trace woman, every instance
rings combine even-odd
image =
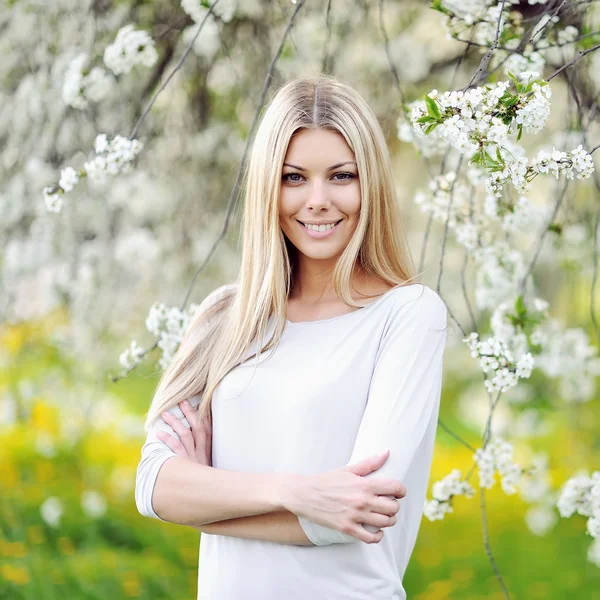
[[[407,597],[401,582],[417,536],[428,481],[439,409],[447,315],[444,303],[432,289],[416,282],[397,206],[388,149],[378,121],[359,93],[330,76],[294,80],[280,88],[265,112],[252,147],[246,179],[241,265],[237,282],[219,287],[204,300],[173,361],[160,381],[146,420],[148,434],[136,476],[136,504],[142,515],[194,527],[201,531],[197,598],[216,600],[393,600]]]

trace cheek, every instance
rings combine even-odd
[[[356,217],[362,207],[360,185],[357,183],[350,186],[348,186],[340,190],[339,200],[343,204],[345,212],[350,215]]]
[[[297,211],[298,200],[296,196],[290,188],[282,187],[280,191],[279,202],[279,214],[283,217],[292,214]]]

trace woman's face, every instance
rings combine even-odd
[[[281,227],[285,235],[301,254],[308,258],[319,260],[338,258],[347,245],[357,225],[361,203],[360,187],[357,167],[354,154],[340,133],[323,129],[299,130],[292,138],[288,147],[283,166],[280,193],[279,218]],[[323,231],[315,231],[316,227],[308,229],[302,224],[335,224],[334,228],[329,231],[329,226]]]

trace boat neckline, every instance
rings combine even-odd
[[[323,319],[307,321],[299,321],[297,322],[291,321],[286,318],[285,323],[291,325],[309,325],[322,323],[326,323],[339,320],[373,307],[380,303],[393,291],[400,288],[407,288],[423,284],[417,283],[413,284],[407,285],[400,284],[389,289],[374,300],[365,306],[343,314]]]

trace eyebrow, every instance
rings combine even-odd
[[[348,161],[340,163],[339,163],[332,166],[327,169],[327,171],[330,171],[340,167],[347,164],[354,164],[356,167],[357,163],[354,161]],[[304,168],[290,164],[286,163],[283,163],[283,166],[287,166],[302,171],[307,171]]]

